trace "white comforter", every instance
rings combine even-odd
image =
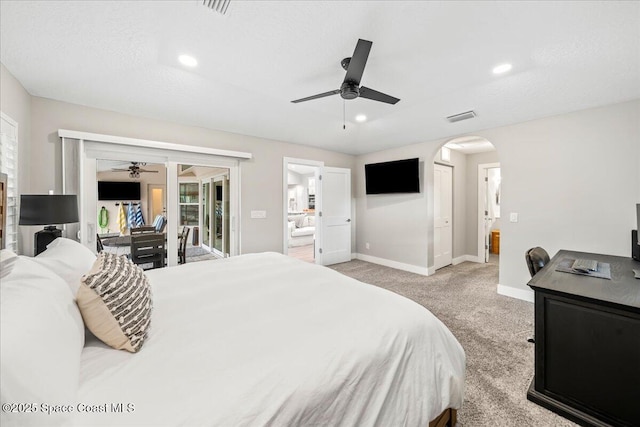
[[[306,263],[273,253],[264,253],[189,264],[147,272],[153,287],[154,307],[150,337],[138,354],[108,348],[95,340],[89,340],[83,352],[79,401],[95,412],[74,413],[77,425],[302,426],[316,425],[329,426],[424,426],[447,407],[460,408],[463,399],[465,356],[460,345],[448,329],[425,308],[399,295],[346,277],[330,269]]]

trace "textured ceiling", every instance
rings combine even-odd
[[[576,2],[296,1],[233,1],[225,17],[206,8],[198,0],[170,1],[4,1],[0,2],[0,60],[32,95],[152,118],[358,154],[439,138],[471,134],[475,131],[561,113],[640,98],[640,2]],[[339,88],[344,76],[339,60],[352,55],[358,37],[374,42],[361,84],[402,99],[394,106],[361,99],[346,101],[346,131],[343,127],[343,100],[337,96],[292,105],[291,100]],[[194,70],[179,65],[177,55],[188,52],[200,61]],[[444,117],[473,109],[477,118],[451,124]],[[492,72],[493,66],[506,62],[514,64],[511,72],[497,77]],[[363,124],[353,120],[358,113],[369,118]]]

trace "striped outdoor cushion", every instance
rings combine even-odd
[[[127,350],[131,352],[139,351],[147,337],[150,324],[152,307],[152,298],[150,285],[147,277],[142,269],[123,256],[119,256],[113,253],[101,252],[95,262],[92,268],[81,280],[81,285],[77,295],[77,302],[86,326],[94,335],[113,348]]]

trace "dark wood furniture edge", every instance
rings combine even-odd
[[[533,378],[527,392],[527,399],[532,402],[537,404],[549,410],[582,426],[593,427],[611,427],[611,425],[579,410],[565,404],[564,403],[535,390],[535,378]]]
[[[457,422],[457,410],[452,408],[447,408],[437,417],[429,423],[429,427],[454,427]]]

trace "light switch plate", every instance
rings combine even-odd
[[[267,212],[264,210],[252,210],[251,213],[251,218],[254,219],[265,219],[267,216]]]
[[[515,223],[519,222],[518,221],[518,213],[510,213],[510,222]]]

